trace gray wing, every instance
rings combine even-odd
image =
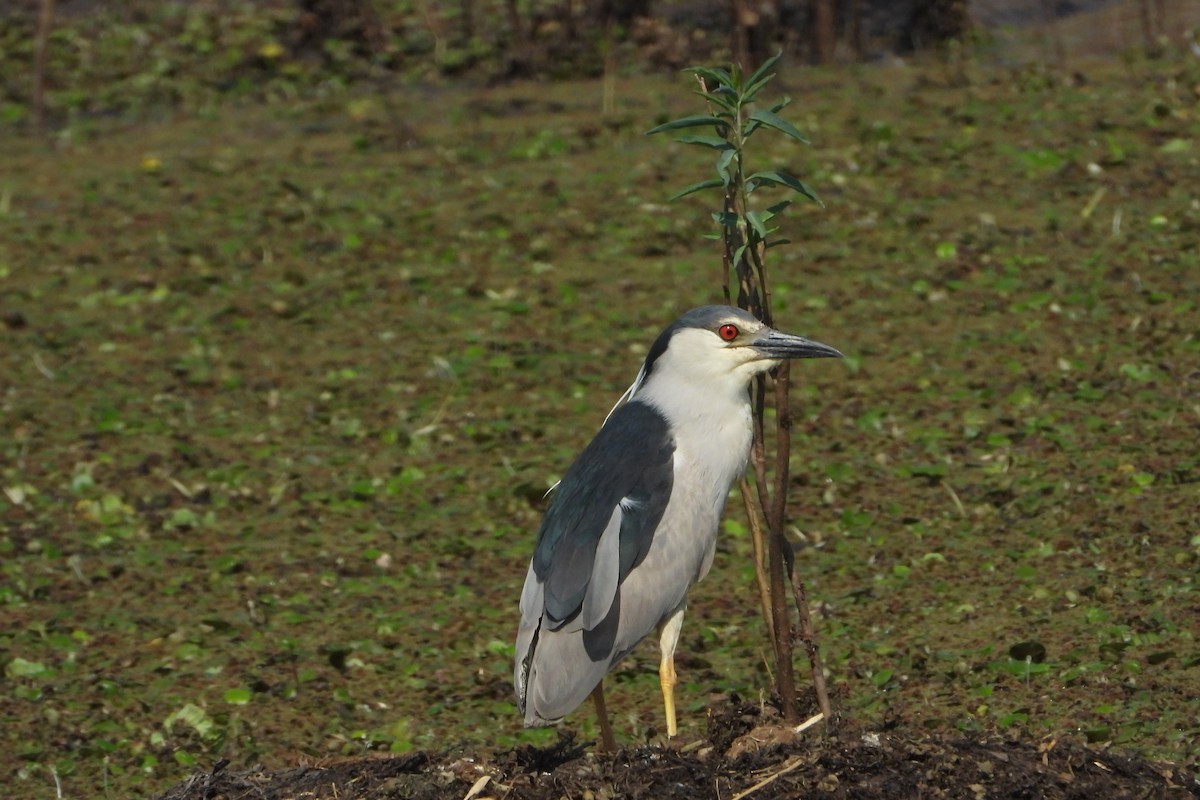
[[[544,587],[544,611],[551,628],[559,628],[581,611],[594,580],[609,596],[645,555],[669,499],[673,476],[674,443],[663,415],[642,402],[632,402],[619,409],[572,465],[558,486],[540,529],[532,563],[533,572]],[[603,541],[607,555],[618,554],[617,562],[595,557]],[[616,581],[609,573],[617,566]]]
[[[619,615],[619,586],[646,555],[672,492],[674,444],[665,418],[655,408],[636,400],[619,407],[568,470],[556,490],[542,524],[521,600],[522,617],[517,644],[515,676],[518,699],[524,704],[526,679],[541,630],[565,632],[582,629],[588,655],[595,661],[611,659],[611,645]]]

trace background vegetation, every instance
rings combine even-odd
[[[642,133],[695,108],[682,75],[492,86],[378,80],[360,61],[288,75],[256,36],[212,54],[260,52],[261,80],[225,82],[242,72],[158,67],[177,33],[108,44],[121,28],[94,22],[93,35],[52,51],[49,141],[4,130],[0,212],[0,759],[10,796],[113,796],[148,795],[219,759],[282,764],[352,752],[466,748],[472,753],[554,739],[553,731],[522,731],[511,697],[510,662],[517,596],[547,488],[594,431],[660,328],[681,310],[719,297],[704,201],[664,204],[679,185],[707,176],[705,158]],[[825,340],[849,354],[845,367],[794,370],[791,522],[839,709],[866,728],[1001,733],[1029,740],[1075,739],[1196,766],[1200,751],[1194,708],[1200,699],[1199,476],[1200,63],[1183,42],[1158,56],[993,68],[967,55],[901,67],[787,68],[780,80],[812,148],[778,142],[764,157],[812,183],[828,207],[797,206],[783,233],[800,243],[776,254],[774,312],[781,326]],[[695,735],[729,692],[753,698],[769,683],[745,522],[731,513],[712,575],[695,590],[679,658],[683,735]],[[613,682],[608,704],[627,743],[654,737],[659,714],[653,647],[629,657]],[[221,42],[264,21],[254,17],[207,35]],[[6,114],[20,124],[29,109],[10,89]],[[89,76],[74,107],[65,76]],[[582,711],[567,724],[592,737],[592,719]]]
[[[233,104],[288,103],[368,84],[383,99],[412,81],[437,84],[454,79],[493,83],[524,77],[559,79],[626,75],[736,59],[750,68],[781,49],[790,63],[886,63],[941,46],[944,56],[1012,67],[1033,61],[1063,67],[1073,57],[1189,46],[1186,37],[1200,27],[1200,9],[1188,0],[1080,0],[1055,7],[1090,13],[1058,18],[1042,0],[799,0],[375,0],[11,0],[0,8],[0,125],[40,128],[39,114],[52,129],[70,129],[119,116],[157,117],[169,112],[210,113]]]

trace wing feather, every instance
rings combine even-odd
[[[601,536],[597,546],[592,571],[585,596],[582,603],[580,620],[584,629],[591,630],[601,623],[608,614],[617,590],[620,577],[620,536],[622,528],[622,512],[621,503],[613,509],[609,522]]]
[[[634,399],[616,409],[603,427],[568,470],[556,490],[541,527],[532,564],[534,576],[543,586],[544,611],[550,628],[558,628],[584,611],[583,627],[589,629],[605,617],[618,585],[645,555],[667,504],[673,480],[673,456],[675,447],[666,420],[655,408]]]
[[[623,615],[621,585],[647,554],[674,487],[674,444],[666,419],[653,407],[628,397],[610,416],[556,487],[542,524],[521,597],[514,675],[517,700],[527,725],[547,724],[578,705],[622,651],[618,652],[617,637]],[[554,669],[540,669],[539,654],[547,647]]]

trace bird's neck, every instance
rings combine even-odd
[[[663,385],[650,381],[637,392],[636,399],[652,405],[667,417],[679,451],[714,475],[716,482],[725,484],[725,490],[744,472],[752,437],[751,409],[746,386],[708,385],[693,385],[686,382],[670,382],[670,392],[663,391]]]

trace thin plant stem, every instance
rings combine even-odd
[[[768,459],[764,418],[768,376],[759,374],[751,384],[751,417],[753,436],[748,467],[754,474],[757,510],[746,478],[740,483],[753,538],[755,571],[765,624],[772,642],[774,682],[786,722],[799,723],[793,660],[796,640],[803,642],[813,671],[814,687],[824,719],[830,720],[832,715],[804,585],[797,581],[793,552],[785,534],[791,427],[788,361],[773,370],[776,417],[772,456]],[[760,217],[750,211],[749,194],[763,184],[770,186],[786,185],[815,200],[815,195],[793,178],[781,179],[778,173],[750,173],[745,163],[747,137],[762,126],[774,127],[792,138],[805,141],[799,133],[773,115],[787,103],[786,99],[766,112],[751,112],[749,106],[764,84],[773,77],[765,72],[771,66],[767,63],[746,80],[736,63],[728,72],[694,68],[709,116],[688,118],[657,127],[653,132],[712,124],[717,137],[691,137],[686,141],[719,150],[718,169],[721,178],[688,188],[684,193],[710,187],[723,187],[721,213],[722,288],[726,302],[732,302],[736,280],[736,304],[772,327],[771,296],[765,261],[768,231],[764,225],[787,204],[768,209],[770,216]],[[790,582],[799,625],[794,627],[786,583]],[[756,185],[747,185],[748,174]]]
[[[799,639],[804,646],[810,664],[815,695],[822,714],[826,722],[826,728],[831,733],[835,732],[835,719],[833,715],[819,650],[807,600],[806,586],[802,580],[798,580],[793,567],[790,574],[799,621]]]
[[[36,33],[32,96],[32,120],[35,133],[42,133],[45,123],[45,92],[48,55],[48,42],[53,24],[56,0],[41,0]]]
[[[763,618],[766,625],[769,637],[773,644],[775,637],[773,619],[771,612],[770,589],[766,576],[766,558],[767,550],[764,533],[759,514],[752,499],[749,481],[743,477],[740,482],[740,490],[751,531],[756,583],[758,589]]]

